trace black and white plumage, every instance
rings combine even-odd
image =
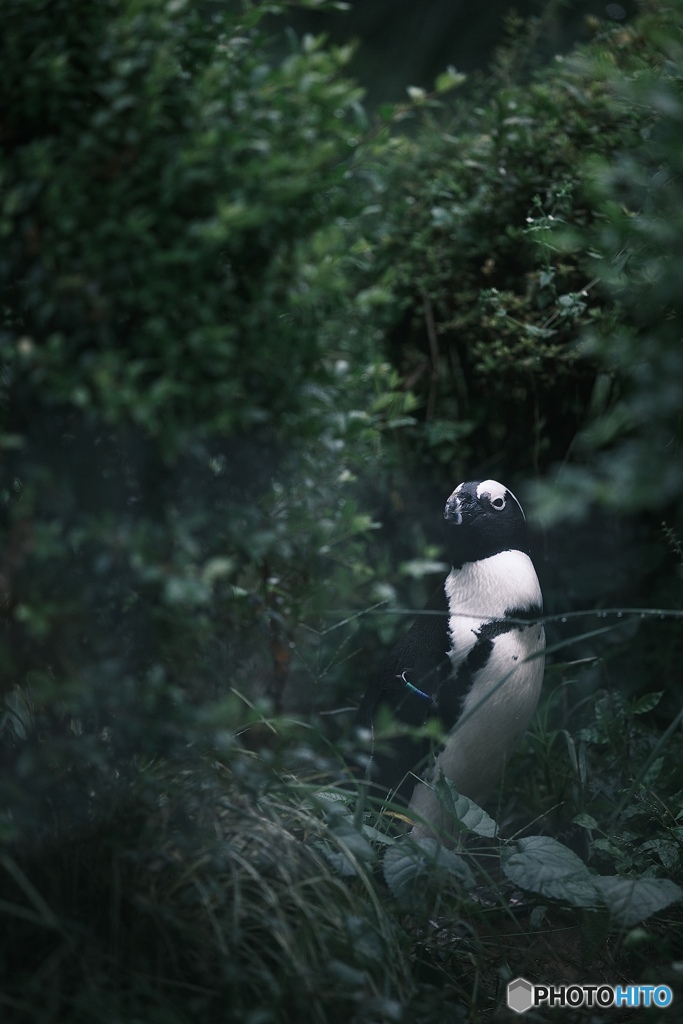
[[[389,751],[376,753],[374,771],[381,786],[410,798],[409,815],[416,821],[415,836],[448,833],[448,824],[432,785],[441,774],[450,779],[458,792],[481,804],[499,780],[506,762],[525,731],[537,704],[543,678],[545,637],[542,624],[537,621],[542,611],[542,594],[528,549],[525,517],[519,502],[505,486],[493,480],[460,483],[447,500],[444,517],[449,525],[449,553],[452,569],[407,634],[395,645],[379,675],[365,695],[356,719],[360,725],[371,726],[381,706],[388,705],[397,721],[416,726],[437,715],[449,736],[418,782],[413,773],[424,767],[425,749],[408,737],[392,741]]]

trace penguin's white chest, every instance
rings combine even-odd
[[[477,635],[483,624],[529,609],[542,607],[542,595],[534,567],[529,556],[519,550],[502,552],[474,563],[467,563],[460,569],[453,569],[445,581],[445,588],[449,609],[450,659],[455,673],[477,641]]]
[[[417,785],[410,804],[411,812],[437,825],[447,825],[432,785],[441,773],[450,779],[458,792],[480,804],[498,781],[508,758],[524,733],[536,707],[543,679],[545,638],[542,624],[510,628],[499,620],[543,607],[540,586],[530,558],[521,551],[507,551],[451,571],[445,585],[449,608],[450,659],[453,667],[453,686],[461,679],[465,687],[460,716],[437,759],[431,780]],[[431,834],[431,830],[416,825],[417,834]]]

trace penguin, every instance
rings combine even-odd
[[[495,786],[536,709],[543,679],[545,638],[542,625],[542,591],[529,552],[525,514],[518,500],[506,486],[492,479],[459,483],[445,503],[450,571],[408,632],[397,642],[362,700],[355,720],[359,726],[372,729],[383,707],[388,707],[397,722],[418,727],[434,716],[440,720],[445,739],[435,756],[429,752],[428,743],[404,734],[373,754],[370,777],[393,798],[407,802],[413,837],[450,837],[449,818],[434,789],[440,777],[449,779],[458,793],[481,805]]]

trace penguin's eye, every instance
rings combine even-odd
[[[502,510],[505,506],[506,502],[504,496],[499,496],[492,499],[491,502],[492,507],[497,510]]]

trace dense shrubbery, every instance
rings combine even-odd
[[[280,706],[295,629],[302,618],[317,628],[324,607],[345,605],[350,589],[365,587],[361,540],[373,524],[353,500],[354,471],[377,460],[377,440],[391,413],[390,376],[366,338],[328,337],[325,324],[348,290],[335,240],[335,218],[355,209],[343,177],[359,128],[358,89],[342,77],[347,52],[327,52],[309,40],[276,65],[262,47],[257,10],[241,19],[184,4],[36,3],[4,5],[1,16],[3,94],[14,98],[2,121],[2,257],[3,452],[2,687],[9,704],[3,718],[2,835],[14,851],[84,849],[73,869],[80,883],[83,863],[95,881],[83,902],[70,905],[67,891],[53,891],[67,967],[51,978],[56,1000],[46,1014],[61,1015],[80,987],[77,949],[91,942],[93,957],[117,958],[108,927],[83,934],[78,923],[106,890],[110,838],[118,831],[121,858],[139,860],[137,829],[178,783],[181,769],[215,748],[230,763],[234,732],[262,714],[251,709],[265,692]],[[18,986],[30,1004],[35,961],[14,964]],[[146,770],[162,756],[177,767],[160,782]],[[289,760],[311,762],[309,748]],[[39,851],[34,886],[45,869]]]
[[[665,83],[657,73],[666,52],[657,48],[644,20],[639,26],[610,32],[585,51],[562,57],[523,84],[504,81],[483,100],[475,95],[456,106],[454,117],[419,102],[427,110],[412,137],[396,136],[389,149],[380,135],[376,181],[381,204],[365,210],[363,240],[357,244],[375,281],[370,298],[383,310],[393,360],[422,401],[424,422],[415,433],[419,452],[447,466],[447,480],[481,464],[531,475],[564,458],[590,407],[605,401],[605,382],[598,374],[602,364],[579,338],[588,333],[613,339],[641,301],[633,291],[623,307],[611,290],[616,259],[622,268],[640,237],[655,251],[654,239],[642,237],[668,225],[672,238],[680,235],[663,210],[677,217],[676,188],[661,167],[676,168],[678,109],[675,80]],[[653,265],[647,272],[660,281],[660,293],[646,303],[660,325],[662,306],[670,307],[675,290]],[[607,372],[612,376],[623,346],[619,337],[605,351]],[[650,181],[658,193],[647,201],[660,204],[635,221]],[[675,245],[659,251],[660,263],[674,267]],[[670,41],[671,61],[678,60]]]
[[[363,345],[363,368],[345,374],[342,357],[356,361],[360,347],[340,338],[335,349],[326,344],[325,321],[345,290],[337,253],[324,242],[336,216],[353,208],[342,187],[344,166],[354,139],[358,90],[339,75],[346,55],[309,45],[277,66],[269,66],[254,26],[150,2],[137,7],[106,3],[86,10],[66,4],[9,5],[4,12],[4,90],[17,98],[3,126],[4,449],[8,558],[3,575],[10,636],[4,648],[5,673],[49,672],[56,680],[89,676],[88,685],[122,696],[142,679],[153,718],[156,695],[205,699],[207,687],[221,690],[239,659],[230,639],[250,624],[280,644],[279,634],[335,571],[335,545],[342,536],[350,559],[354,535],[368,530],[370,520],[356,510],[349,485],[356,461],[365,465],[385,414],[374,410],[373,386],[385,376],[370,344]],[[212,644],[223,649],[219,667],[206,652]]]
[[[17,938],[2,954],[7,984],[0,1000],[7,1019],[181,1021],[219,1011],[235,1020],[332,1019],[432,1021],[456,1005],[477,1016],[504,976],[487,966],[482,996],[463,942],[445,934],[455,915],[487,960],[488,912],[458,895],[474,876],[460,861],[431,862],[393,853],[382,896],[372,871],[393,827],[321,787],[346,776],[341,750],[354,757],[347,729],[312,722],[310,714],[354,702],[373,668],[378,636],[387,643],[401,623],[387,613],[360,628],[361,611],[402,591],[419,604],[421,580],[439,554],[423,510],[459,479],[482,471],[509,481],[537,476],[536,507],[548,518],[595,517],[594,506],[667,515],[674,552],[667,565],[647,514],[636,524],[651,559],[638,564],[621,595],[673,603],[681,503],[681,140],[679,6],[659,8],[517,84],[503,58],[491,82],[448,104],[455,73],[371,123],[343,69],[350,54],[307,38],[282,61],[272,58],[260,27],[263,8],[227,15],[210,5],[29,0],[0,10],[0,86],[12,100],[0,119],[1,450],[0,665],[4,698],[0,816],[2,912]],[[650,796],[679,734],[643,724],[658,702],[592,695],[600,678],[597,656],[616,666],[623,689],[665,689],[660,707],[674,717],[680,642],[672,630],[661,652],[641,629],[629,648],[600,646],[611,626],[602,623],[571,649],[592,660],[588,672],[558,663],[576,633],[559,635],[555,674],[564,683],[528,743],[538,769],[523,787],[510,777],[502,827],[540,816],[602,873],[678,879],[682,780],[671,771],[665,811]],[[571,595],[546,568],[550,608],[566,612]],[[587,721],[552,710],[564,694],[592,708]],[[414,884],[428,902],[407,920],[402,897]],[[525,964],[513,940],[493,956]],[[611,588],[599,579],[587,590],[604,601]],[[667,904],[649,896],[642,917]],[[307,720],[278,717],[284,706]],[[552,465],[569,459],[549,484]]]
[[[586,190],[599,215],[589,228],[571,223],[551,242],[560,253],[586,252],[598,281],[608,297],[605,317],[582,333],[580,351],[601,367],[591,408],[576,445],[578,465],[558,480],[552,492],[546,488],[546,511],[551,515],[569,491],[580,496],[575,507],[580,514],[592,500],[618,510],[651,510],[677,504],[680,516],[683,469],[678,455],[683,357],[680,346],[682,310],[679,284],[683,238],[681,212],[683,162],[681,76],[683,45],[679,34],[669,32],[655,14],[641,19],[640,28],[626,35],[635,57],[619,74],[595,56],[584,58],[578,67],[606,83],[624,111],[633,112],[640,131],[631,146],[620,143],[610,159],[594,148],[585,160]],[[645,43],[655,44],[651,54]]]

